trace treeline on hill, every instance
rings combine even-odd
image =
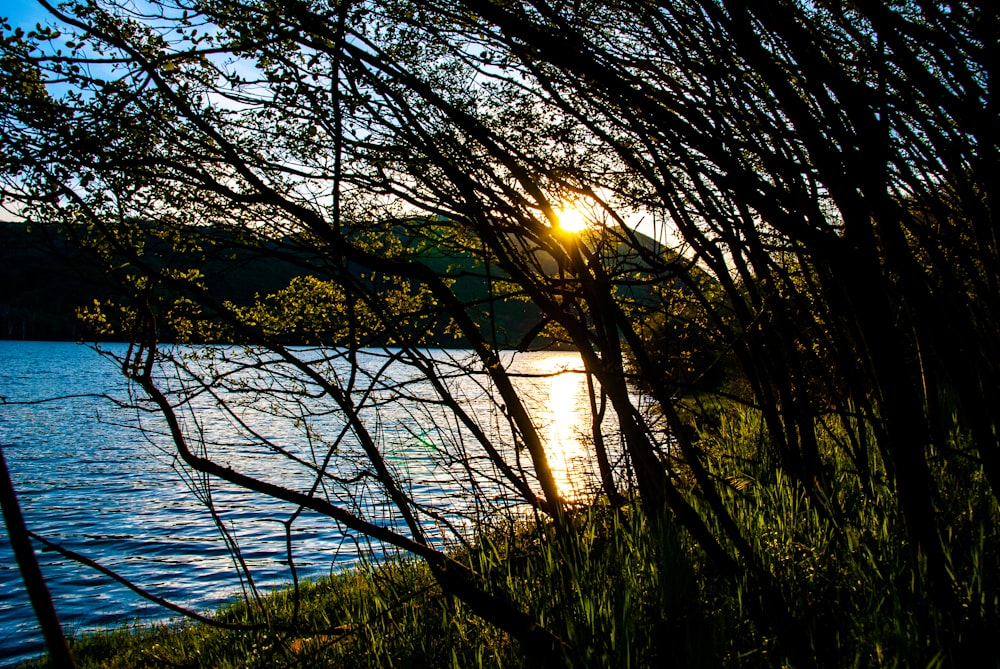
[[[111,272],[95,257],[50,228],[3,221],[0,225],[0,338],[18,340],[124,340],[130,333],[93,327],[80,315],[99,302],[107,304],[122,300],[121,279],[130,273],[127,263]],[[293,300],[289,287],[311,275],[309,253],[292,239],[274,241],[266,251],[241,249],[239,240],[224,230],[197,234],[198,239],[212,238],[212,245],[200,244],[179,251],[164,239],[146,245],[145,256],[153,266],[198,269],[209,293],[220,303],[248,306],[260,299]],[[456,295],[468,305],[483,328],[502,348],[558,346],[552,338],[535,331],[543,320],[538,309],[522,298],[496,296],[489,288],[490,282],[504,280],[500,269],[489,275],[472,255],[429,249],[425,238],[422,260],[437,272],[454,277]],[[323,324],[324,313],[316,313],[309,324],[279,323],[282,343],[342,345],[344,339]],[[169,318],[160,323],[163,341],[217,342],[228,336],[221,333],[178,332]],[[459,344],[458,339],[448,337],[443,322],[432,326],[437,345]],[[384,342],[376,339],[367,342],[373,346]]]
[[[107,295],[109,288],[102,280],[102,272],[95,264],[81,263],[83,256],[77,248],[59,237],[53,238],[48,230],[36,227],[29,230],[22,224],[5,222],[0,225],[0,338],[26,340],[77,340],[85,330],[74,314],[77,308],[92,302],[95,297]]]
[[[121,280],[137,272],[124,261],[111,273],[102,261],[55,230],[13,222],[0,222],[0,338],[18,340],[127,340],[130,333],[102,328],[86,316],[96,302],[111,305],[124,299]],[[177,245],[156,237],[144,246],[144,257],[156,270],[186,268],[199,272],[205,288],[217,302],[245,306],[294,301],[297,286],[300,301],[307,278],[322,273],[322,259],[310,258],[309,247],[293,237],[266,242],[265,247],[246,248],[230,230],[192,232],[193,243]],[[417,248],[416,255],[434,273],[451,278],[456,298],[469,308],[475,322],[497,348],[530,349],[573,346],[548,327],[552,324],[522,292],[515,289],[500,267],[491,269],[473,255],[441,239],[447,232],[422,219],[383,232],[393,243]],[[690,306],[691,296],[678,281],[671,284],[675,298],[646,316],[647,327],[658,342],[655,348],[689,384],[716,385],[726,376],[726,364],[717,347],[709,346]],[[334,304],[321,305],[306,324],[292,315],[301,307],[286,303],[285,319],[276,311],[275,331],[281,343],[341,345],[347,341],[325,318],[333,319]],[[176,315],[161,321],[161,340],[194,343],[223,343],[239,338],[233,333],[204,328],[198,332],[174,327],[188,320]],[[448,335],[447,322],[438,319],[427,328],[436,346],[461,345],[460,338]],[[622,294],[631,301],[652,304],[651,288],[638,281],[622,287]],[[652,240],[636,232],[643,247],[661,253],[666,252]],[[559,268],[549,258],[539,260],[545,272],[555,275]],[[713,284],[706,273],[696,273],[702,291]],[[384,337],[369,339],[368,345],[386,344]],[[365,280],[361,268],[357,268],[357,280]],[[406,234],[416,223],[417,236]],[[628,249],[620,248],[623,263]]]

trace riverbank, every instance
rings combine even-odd
[[[635,506],[614,510],[602,505],[575,514],[572,531],[557,537],[548,524],[526,525],[506,533],[479,538],[478,546],[455,555],[566,643],[568,667],[775,667],[788,663],[785,651],[776,644],[773,630],[780,625],[792,626],[817,667],[958,666],[963,656],[980,652],[981,666],[992,666],[997,657],[983,632],[996,623],[1000,572],[1000,510],[973,467],[936,471],[942,516],[948,518],[952,550],[948,557],[958,583],[965,584],[963,613],[949,618],[932,612],[926,572],[911,569],[902,521],[883,477],[869,477],[870,488],[863,490],[850,462],[832,459],[827,462],[839,482],[835,496],[819,501],[755,453],[764,432],[759,416],[749,410],[728,410],[703,440],[702,447],[743,463],[743,474],[728,478],[720,500],[732,509],[740,533],[765,562],[733,573],[721,569],[670,521],[653,527]],[[360,568],[271,595],[258,604],[230,606],[217,614],[216,621],[244,629],[219,629],[204,625],[160,626],[119,630],[80,638],[73,645],[80,667],[528,667],[516,643],[441,592],[421,562],[404,561]],[[691,502],[711,527],[713,515],[693,497]]]
[[[274,592],[258,602],[234,604],[223,608],[213,617],[218,626],[185,623],[123,628],[82,636],[71,643],[79,667],[124,668],[158,666],[208,667],[530,667],[512,639],[471,614],[460,602],[443,594],[422,562],[405,560],[356,568],[342,574]],[[515,533],[483,539],[477,549],[462,551],[456,556],[491,581],[509,590],[526,610],[572,645],[571,661],[578,666],[620,666],[626,657],[637,666],[651,666],[667,655],[717,665],[715,635],[725,627],[705,616],[685,547],[662,533],[652,533],[635,509],[595,508],[576,516],[572,533],[559,539],[549,525],[525,525]],[[43,660],[24,667],[47,667]]]
[[[29,528],[39,535],[81,553],[169,601],[197,611],[214,611],[241,589],[240,574],[212,516],[175,468],[172,444],[163,442],[157,419],[128,409],[129,388],[117,364],[86,346],[67,342],[33,343],[0,341],[0,391],[10,403],[3,405],[0,436]],[[349,532],[329,518],[216,482],[211,486],[214,510],[243,548],[243,556],[256,584],[266,590],[292,581],[283,522],[293,517],[293,563],[300,578],[317,578],[346,570],[358,560],[357,545]],[[572,426],[592,423],[584,375],[558,372],[583,368],[578,355],[569,353],[502,353],[522,397],[529,402],[559,465],[557,475],[576,489],[589,490],[597,486],[597,470]],[[475,502],[453,462],[441,462],[428,443],[447,444],[448,434],[435,432],[436,425],[447,425],[444,416],[422,414],[420,439],[414,439],[416,403],[395,401],[363,410],[381,422],[381,444],[390,461],[414,487],[419,504],[465,530]],[[103,629],[137,621],[148,624],[172,615],[95,571],[49,551],[39,551],[43,572],[65,628],[71,631]],[[8,667],[43,652],[42,639],[8,543],[0,541],[0,595],[0,666]],[[237,436],[234,426],[210,405],[198,408],[202,425],[232,466],[285,483],[298,474],[281,464],[284,459],[257,447],[253,434]],[[266,412],[242,417],[275,440],[308,455],[308,440],[321,434],[336,435],[342,428],[338,416],[313,405],[308,429],[292,420],[274,422]],[[354,360],[362,374],[403,382],[409,373],[404,365],[383,369],[393,352],[366,350],[332,364],[345,379]],[[467,410],[486,417],[495,405],[479,399],[479,375],[463,373],[454,386],[470,401]],[[428,351],[433,361],[459,369],[469,357],[461,351]],[[364,495],[365,479],[340,487],[344,499]],[[477,490],[488,498],[500,498],[502,492],[479,480]],[[127,353],[127,345],[109,344],[102,347],[119,358]],[[510,439],[491,427],[488,438],[499,446]],[[612,416],[604,421],[609,444],[617,428]],[[242,348],[215,349],[219,355],[240,356]],[[312,481],[308,473],[295,484],[306,490]],[[354,472],[349,460],[337,472]],[[335,457],[352,453],[348,442]],[[436,542],[442,534],[434,528],[427,528]],[[501,522],[502,511],[494,512],[490,522]],[[184,351],[208,352],[206,348],[191,346]]]

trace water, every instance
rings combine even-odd
[[[347,566],[359,559],[357,536],[329,519],[313,513],[296,514],[292,506],[214,482],[210,486],[179,464],[160,416],[133,407],[131,389],[110,359],[76,343],[0,342],[0,438],[29,529],[118,572],[157,595],[196,611],[209,611],[247,590],[246,575],[237,570],[219,526],[200,499],[210,493],[221,524],[237,542],[256,586],[266,588],[291,581],[284,529],[290,523],[294,545],[292,557],[299,576],[322,576]],[[329,458],[331,470],[346,481],[326,481],[326,498],[371,521],[405,530],[401,518],[369,476],[359,441],[345,426],[343,413],[311,385],[294,380],[287,365],[266,358],[250,369],[240,349],[216,349],[214,358],[194,356],[202,350],[188,347],[181,378],[160,371],[162,387],[178,390],[212,371],[218,382],[189,397],[179,415],[195,447],[239,470],[299,490],[308,490],[317,479],[304,464]],[[360,420],[369,428],[407,492],[440,518],[422,515],[423,527],[433,541],[445,542],[472,525],[509,510],[510,488],[482,454],[468,430],[437,404],[435,389],[414,370],[373,351],[356,360],[326,359],[327,350],[300,350],[299,355],[322,373],[351,385]],[[589,450],[590,415],[584,375],[561,372],[580,368],[579,357],[570,353],[533,353],[507,357],[506,363],[522,375],[517,382],[546,445],[557,481],[567,496],[584,496],[597,485]],[[163,619],[169,614],[104,575],[50,552],[37,552],[62,623],[69,632]],[[0,664],[10,665],[44,650],[5,532],[0,539]],[[445,382],[478,425],[495,439],[512,463],[531,468],[511,442],[504,415],[482,377],[467,377],[468,354],[437,351],[428,360],[453,377]],[[124,356],[125,346],[108,345],[110,354]],[[220,399],[232,410],[221,410]]]

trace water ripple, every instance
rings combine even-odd
[[[4,405],[0,414],[0,439],[30,529],[103,564],[158,595],[198,611],[210,610],[241,591],[241,580],[218,526],[175,469],[177,463],[153,437],[143,435],[136,412],[97,397],[77,397],[55,402]],[[63,393],[109,395],[124,401],[130,392],[114,365],[88,348],[71,343],[0,342],[0,395],[18,401],[41,400]],[[417,428],[427,409],[401,407],[389,398],[371,414],[387,447],[389,463],[401,474],[411,495],[462,523],[462,491],[468,482],[468,473],[444,459],[445,442],[460,435],[455,426],[440,432]],[[552,374],[580,359],[572,354],[540,354],[526,358],[527,372],[544,376],[518,380],[523,393],[537,389],[534,409],[540,416],[539,427],[553,451],[553,464],[561,487],[577,486],[586,461],[581,433],[589,429],[589,411],[580,376]],[[61,619],[69,632],[160,619],[165,613],[109,578],[49,551],[37,553]],[[215,483],[211,492],[222,524],[234,534],[258,586],[269,587],[290,581],[284,524],[296,510],[293,506]],[[191,426],[194,419],[216,456],[251,474],[308,491],[314,475],[281,459],[226,419],[220,418],[207,397],[203,406],[182,418]],[[274,407],[249,395],[243,420],[253,420],[257,430],[305,459],[341,426],[336,412],[322,405]],[[0,664],[10,664],[42,651],[40,637],[5,534],[0,539]],[[325,575],[356,560],[355,544],[334,521],[306,511],[295,519],[293,558],[300,577]],[[378,523],[403,529],[402,519],[392,513],[376,483],[363,477],[351,488],[327,482],[330,498],[346,500]],[[332,464],[347,478],[365,469],[357,443],[341,443]],[[461,391],[473,415],[495,416],[495,408],[475,383]],[[433,392],[428,384],[416,381],[406,389],[413,395]],[[485,495],[503,500],[503,490],[486,488]],[[247,387],[275,381],[247,379]]]

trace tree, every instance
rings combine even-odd
[[[122,364],[168,420],[178,450],[191,467],[318,511],[429,560],[444,587],[523,640],[556,651],[560,643],[514,606],[501,606],[425,540],[419,501],[401,488],[357,399],[369,390],[338,379],[279,342],[283,324],[318,322],[351,361],[360,346],[392,343],[390,355],[424,376],[517,496],[565,526],[565,506],[532,418],[501,363],[492,333],[472,316],[481,307],[456,294],[452,275],[427,260],[428,247],[474,255],[490,289],[486,304],[516,296],[531,300],[549,331],[576,347],[615,416],[647,517],[679,522],[721,570],[758,587],[757,615],[799,664],[811,661],[786,593],[743,526],[713,454],[698,444],[677,390],[691,384],[688,369],[662,348],[680,336],[677,319],[652,334],[645,322],[684,300],[684,319],[708,340],[699,367],[734,359],[746,388],[736,399],[759,408],[767,427],[767,455],[835,522],[847,522],[833,492],[845,485],[816,436],[834,423],[845,433],[839,448],[859,466],[861,489],[883,475],[892,481],[916,573],[925,574],[935,609],[926,616],[956,630],[985,624],[997,612],[968,607],[954,568],[937,463],[959,464],[963,484],[983,474],[995,499],[1000,483],[998,404],[1000,250],[993,213],[998,156],[992,80],[998,12],[970,5],[802,3],[552,3],[546,2],[212,3],[183,0],[139,10],[108,3],[49,9],[75,36],[59,54],[41,48],[52,32],[5,37],[3,64],[6,197],[23,204],[28,219],[62,227],[104,260],[130,298],[124,320],[137,352]],[[406,530],[388,531],[320,497],[245,478],[190,449],[191,431],[176,417],[178,400],[162,392],[154,363],[180,361],[160,349],[157,331],[168,320],[193,336],[217,334],[263,347],[254,365],[266,370],[272,355],[338,407]],[[239,244],[242,253],[273,256],[277,239],[295,240],[307,277],[251,305],[220,302],[201,281],[197,266],[159,263],[144,252],[152,239],[210,254]],[[442,381],[448,375],[422,352],[441,321],[474,353],[510,429],[507,437],[530,455],[532,476],[524,476]],[[636,217],[679,234],[682,254],[634,233]],[[591,231],[575,236],[558,228],[558,210],[572,203],[586,212]],[[635,410],[632,383],[647,388],[667,429]],[[599,438],[594,444],[609,493],[617,492]],[[955,433],[971,434],[971,447],[955,447]],[[417,327],[399,328],[401,312]]]

